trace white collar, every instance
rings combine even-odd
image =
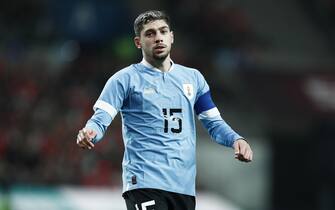
[[[143,58],[141,62],[141,64],[142,64],[146,67],[152,69],[156,71],[162,72],[163,71],[153,66]],[[174,62],[170,59],[171,64],[170,68],[167,72],[171,71],[174,67]]]

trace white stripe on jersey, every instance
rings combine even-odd
[[[220,114],[219,110],[215,107],[206,111],[201,112],[198,116],[199,121],[201,119],[206,119],[215,117],[220,115]]]
[[[113,106],[106,102],[101,100],[97,100],[93,107],[94,111],[98,108],[99,108],[105,111],[110,115],[113,120],[117,113],[117,111]]]

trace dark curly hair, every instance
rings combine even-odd
[[[143,30],[143,25],[144,25],[152,21],[159,20],[164,20],[170,28],[170,19],[166,13],[162,11],[154,10],[150,10],[142,13],[135,19],[134,24],[134,31],[136,36],[140,36],[140,32]]]

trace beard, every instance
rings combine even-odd
[[[172,48],[168,49],[165,51],[161,53],[155,53],[153,50],[152,54],[152,58],[156,60],[162,61],[166,59],[170,53],[171,49]]]
[[[162,60],[162,61],[166,59],[169,53],[170,52],[165,52],[167,53],[155,54],[154,52],[152,57],[156,60]]]

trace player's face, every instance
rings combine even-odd
[[[165,60],[169,55],[171,50],[171,46],[174,40],[173,33],[167,24],[164,20],[155,20],[144,25],[139,37],[135,37],[135,44],[137,47],[142,49],[143,56],[147,59],[161,60]]]

